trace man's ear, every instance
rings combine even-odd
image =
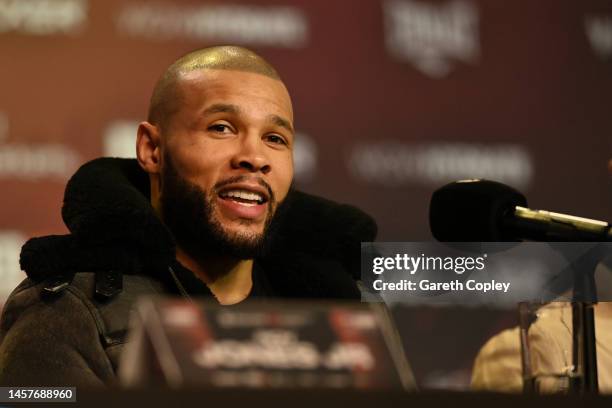
[[[160,174],[161,158],[161,138],[160,129],[156,126],[146,121],[139,123],[137,132],[136,151],[138,161],[141,167],[149,174]]]

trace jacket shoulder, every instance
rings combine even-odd
[[[125,340],[131,308],[138,296],[159,294],[162,286],[146,276],[127,275],[122,278],[123,290],[111,299],[101,299],[96,296],[96,273],[76,273],[69,284],[56,293],[48,292],[49,281],[37,282],[27,278],[11,293],[4,307],[0,324],[0,384],[20,384],[24,385],[59,384],[100,385],[114,382],[118,353]]]
[[[58,296],[47,296],[43,290],[45,283],[26,280],[10,295],[4,307],[0,324],[0,384],[31,386],[38,385],[76,385],[99,386],[112,380],[112,367],[100,341],[98,322],[92,315],[92,311],[76,288],[67,288]]]

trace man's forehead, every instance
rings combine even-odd
[[[224,72],[257,74],[262,81],[275,84],[269,88],[279,99],[286,98],[286,103],[281,101],[281,105],[289,105],[289,109],[292,111],[290,98],[288,92],[275,69],[264,59],[252,51],[242,47],[231,46],[218,46],[197,50],[183,56],[170,65],[156,84],[152,95],[148,113],[148,120],[152,123],[165,126],[175,113],[183,109],[186,99],[192,99],[194,95],[186,95],[190,91],[185,89],[184,83],[188,82],[190,87],[195,86],[199,83],[205,84],[212,74]]]
[[[282,81],[256,73],[233,70],[204,69],[181,73],[177,82],[177,87],[184,98],[189,99],[194,103],[206,102],[211,104],[223,101],[206,100],[214,92],[215,96],[220,97],[233,95],[239,97],[245,95],[248,88],[253,94],[257,94],[266,99],[273,100],[282,108],[288,111],[289,119],[293,121],[292,103],[288,92]],[[258,85],[256,90],[248,86],[254,84]]]

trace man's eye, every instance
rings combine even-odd
[[[231,131],[231,130],[228,125],[222,124],[215,124],[211,126],[208,129],[215,132],[224,133]]]
[[[271,134],[273,135],[267,135],[267,140],[275,144],[284,145],[288,144],[287,143],[284,138],[278,135]]]

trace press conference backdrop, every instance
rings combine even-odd
[[[28,236],[66,232],[59,215],[65,183],[81,163],[101,155],[133,157],[137,122],[144,119],[152,87],[164,68],[179,56],[194,49],[219,44],[240,44],[258,51],[278,69],[292,94],[298,134],[295,151],[296,185],[307,191],[358,205],[376,218],[380,228],[379,240],[402,241],[431,239],[426,215],[431,191],[451,180],[475,177],[490,178],[513,186],[526,194],[532,206],[608,220],[612,219],[612,189],[604,167],[612,152],[612,2],[605,0],[507,0],[271,0],[195,1],[93,0],[0,0],[0,260],[0,303],[23,277],[18,265],[19,248]]]

